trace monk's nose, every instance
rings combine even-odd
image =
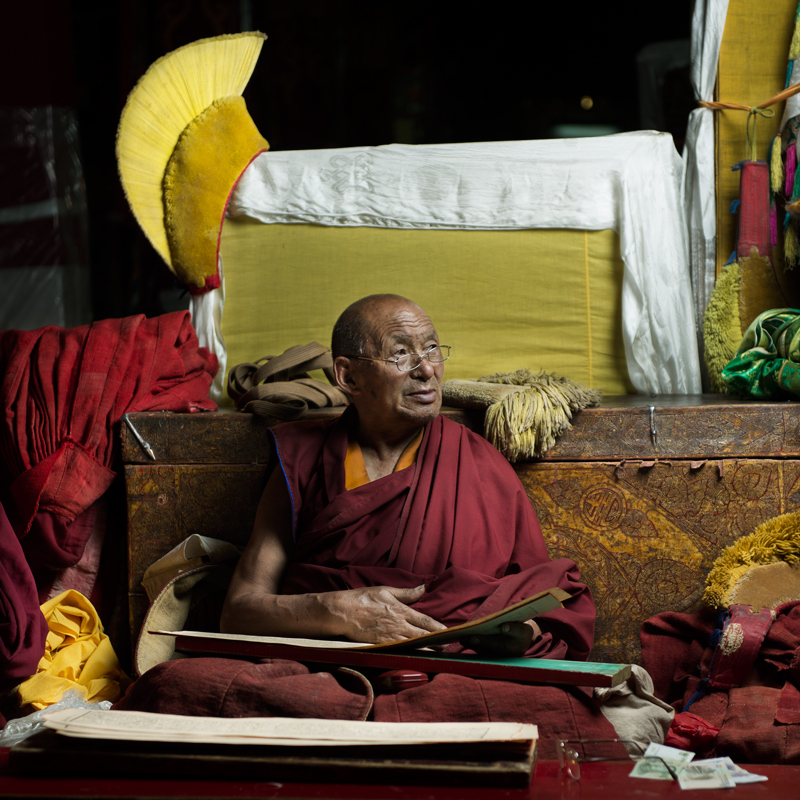
[[[422,377],[426,380],[434,374],[434,367],[427,358],[424,358],[416,368],[411,373],[416,377]]]

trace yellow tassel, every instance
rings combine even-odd
[[[555,444],[556,438],[571,427],[572,412],[588,407],[598,405],[602,398],[602,392],[589,388],[565,378],[547,374],[542,370],[537,375],[526,369],[510,373],[498,373],[480,378],[476,381],[447,381],[443,388],[444,401],[448,404],[463,407],[486,408],[485,425],[485,436],[512,463],[535,456],[541,456]]]
[[[792,61],[796,59],[800,56],[800,18],[799,16],[795,23],[795,27],[789,51],[788,60]]]
[[[731,594],[736,584],[752,566],[784,561],[790,565],[797,563],[800,558],[800,512],[792,512],[771,519],[757,527],[753,534],[741,538],[724,550],[714,563],[707,577],[703,601],[712,608],[725,609],[730,605]]]
[[[785,230],[784,235],[784,241],[785,269],[793,269],[797,264],[800,248],[798,245],[798,241],[796,224],[793,220]]]
[[[778,193],[782,190],[785,178],[784,175],[784,165],[782,157],[782,141],[779,134],[773,138],[773,142],[771,150],[770,177],[771,188],[773,193]]]
[[[724,267],[717,281],[705,312],[703,326],[705,345],[705,361],[709,375],[711,392],[726,393],[726,386],[721,377],[721,371],[736,354],[742,338],[741,322],[739,306],[740,280],[740,268],[737,261]]]

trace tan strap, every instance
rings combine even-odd
[[[315,341],[304,345],[293,346],[278,356],[267,356],[253,363],[238,364],[230,370],[228,377],[228,393],[239,409],[247,412],[289,420],[299,418],[311,407],[317,408],[329,406],[347,405],[349,397],[337,387],[309,377],[307,372],[314,369],[322,369],[329,381],[334,382],[332,354],[329,349]]]

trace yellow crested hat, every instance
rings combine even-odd
[[[152,245],[177,277],[195,294],[219,287],[217,260],[222,223],[232,189],[253,159],[269,147],[251,119],[241,95],[250,78],[266,36],[259,31],[202,39],[173,51],[153,63],[129,95],[118,125],[116,148],[118,167],[123,188],[133,213]]]

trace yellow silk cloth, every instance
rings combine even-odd
[[[88,701],[117,700],[121,693],[120,682],[122,675],[117,657],[108,637],[104,633],[98,614],[87,598],[75,590],[68,590],[40,606],[49,626],[44,655],[39,663],[37,674],[22,683],[18,688],[18,699],[21,707],[28,704],[40,710],[61,700],[64,693],[70,690],[78,691]]]
[[[623,269],[618,235],[612,231],[554,230],[424,230],[330,227],[302,224],[264,224],[244,218],[225,219],[221,246],[225,285],[225,303],[221,326],[227,352],[227,369],[306,341],[328,342],[336,317],[355,299],[374,293],[397,293],[411,298],[425,309],[435,324],[442,344],[454,347],[444,371],[445,379],[471,377],[526,368],[561,374],[611,395],[632,393],[622,337],[621,304]]]

